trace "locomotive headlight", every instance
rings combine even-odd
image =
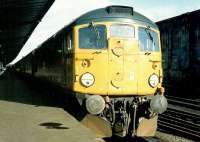
[[[96,95],[95,95],[88,97],[86,100],[86,108],[88,112],[95,115],[95,114],[99,114],[104,110],[105,106],[105,102],[103,98],[103,97]]]
[[[88,87],[92,86],[95,80],[94,76],[90,73],[86,73],[82,75],[80,79],[81,83],[84,87]]]
[[[149,78],[149,85],[153,88],[154,88],[158,85],[159,81],[159,79],[158,75],[154,74],[152,74]]]

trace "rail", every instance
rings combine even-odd
[[[186,98],[180,98],[172,96],[167,96],[169,104],[168,110],[164,113],[160,115],[159,114],[158,126],[158,130],[161,131],[172,133],[172,134],[182,136],[186,138],[191,139],[196,141],[200,140],[200,101]]]

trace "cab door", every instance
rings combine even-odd
[[[137,51],[136,53],[137,48],[136,39],[135,41],[134,27],[130,25],[122,24],[114,24],[110,26],[110,37],[108,41],[108,49],[109,53],[108,62],[108,75],[109,91],[107,92],[111,95],[121,95],[125,94],[128,95],[132,95],[137,94],[137,60],[136,62],[137,56]]]
[[[108,41],[108,52],[109,50],[108,56],[109,54],[108,63],[108,94],[114,95],[116,94],[118,95],[123,94],[123,90],[124,84],[123,85],[124,79],[124,40],[119,38],[110,38]]]

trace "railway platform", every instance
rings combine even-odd
[[[95,138],[95,134],[78,122],[78,121],[62,108],[58,105],[60,102],[52,96],[44,95],[41,90],[40,93],[34,90],[30,84],[21,80],[14,75],[8,74],[4,78],[0,80],[0,136],[0,142],[76,142],[80,141],[83,142],[87,142],[102,141]]]

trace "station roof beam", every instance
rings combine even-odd
[[[32,33],[43,17],[55,0],[0,0],[0,62],[4,62],[4,64],[6,64],[10,62],[17,54],[26,42]]]

